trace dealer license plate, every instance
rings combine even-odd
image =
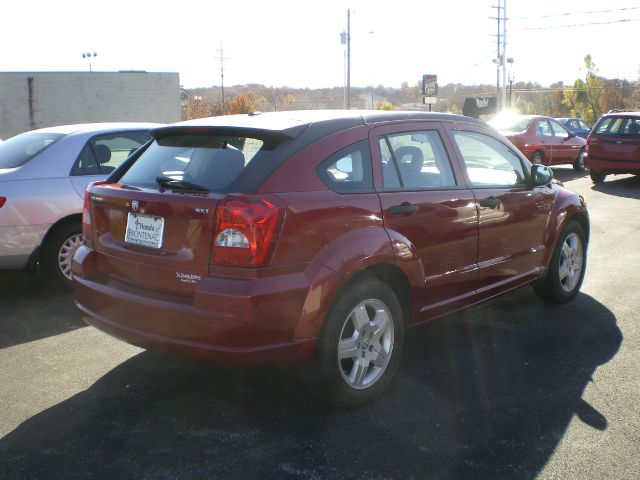
[[[125,243],[135,244],[157,249],[161,248],[162,244],[164,225],[164,217],[139,214],[129,212],[128,215],[125,237]]]

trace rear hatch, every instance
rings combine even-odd
[[[603,117],[594,128],[588,142],[589,146],[589,156],[595,159],[599,159],[613,161],[636,162],[640,163],[640,117],[620,116],[612,116],[610,117]]]
[[[160,291],[189,294],[208,270],[215,211],[220,195],[212,194],[197,195],[166,190],[160,191],[147,188],[133,188],[118,184],[94,187],[91,194],[93,237],[93,249],[98,252],[98,270],[112,279]]]
[[[97,254],[98,274],[107,281],[115,281],[160,292],[188,295],[192,294],[202,278],[207,275],[213,256],[214,235],[218,206],[233,204],[234,208],[238,203],[236,189],[244,174],[250,173],[250,165],[255,162],[270,161],[274,153],[263,140],[235,135],[197,134],[182,134],[178,131],[169,136],[156,139],[140,156],[127,163],[109,179],[109,183],[93,185],[84,207],[90,212],[84,231]],[[225,227],[224,232],[232,232],[223,238],[219,250],[234,247],[233,243],[239,235],[235,230]],[[242,246],[253,245],[246,237]]]

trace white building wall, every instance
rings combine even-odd
[[[0,138],[5,139],[24,131],[51,126],[80,123],[123,121],[172,123],[180,120],[181,114],[179,74],[175,73],[121,72],[91,72],[81,73],[53,72],[49,73],[33,72],[6,73],[0,73]],[[29,83],[31,83],[31,100],[29,94]]]

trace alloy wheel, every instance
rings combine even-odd
[[[370,387],[380,379],[388,366],[392,353],[394,341],[394,323],[390,311],[384,303],[375,299],[368,299],[357,305],[346,318],[341,331],[338,344],[338,367],[345,382],[354,389],[365,389]]]
[[[563,290],[568,293],[573,291],[576,287],[581,277],[583,266],[583,247],[579,235],[572,233],[566,237],[562,247],[559,265],[559,279]]]

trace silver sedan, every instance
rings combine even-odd
[[[81,218],[84,190],[88,183],[104,179],[134,151],[150,139],[149,130],[162,125],[145,123],[109,123],[60,126],[31,131],[15,136],[0,143],[0,269],[35,269],[39,266],[48,277],[70,284],[71,278],[71,259],[81,241]]]

